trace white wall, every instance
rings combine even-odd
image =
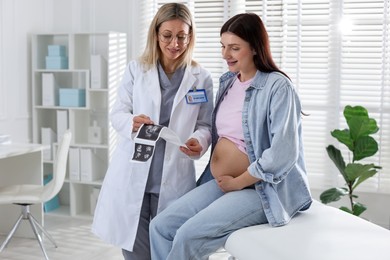
[[[28,142],[32,141],[31,124],[31,83],[30,34],[46,32],[90,32],[119,31],[128,33],[128,47],[129,59],[135,58],[140,52],[140,47],[132,42],[133,31],[138,33],[139,21],[137,15],[141,14],[138,0],[5,0],[0,0],[0,134],[10,134],[14,142]],[[361,193],[359,201],[367,205],[368,209],[362,216],[382,226],[389,227],[390,217],[390,195],[383,194]],[[316,199],[322,191],[313,191],[313,195]],[[139,33],[133,34],[139,38]]]
[[[363,204],[367,207],[367,210],[361,214],[361,217],[367,220],[386,228],[390,229],[390,194],[382,194],[363,192],[355,192],[359,197],[355,200]],[[349,201],[345,200],[347,199],[346,197],[338,201],[327,205],[332,206],[339,208],[341,206],[345,206],[350,208]],[[325,190],[312,190],[312,194],[313,198],[319,201],[319,195]]]
[[[131,32],[136,31],[138,20],[136,16],[139,12],[137,2],[133,0],[17,0],[0,0],[0,134],[10,134],[13,141],[18,142],[28,142],[32,141],[31,124],[31,61],[30,57],[31,51],[31,44],[30,35],[35,33],[54,32],[95,32],[118,31],[128,33],[128,47],[129,59],[140,53],[131,41]]]

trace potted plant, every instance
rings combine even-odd
[[[344,116],[349,128],[341,130],[336,129],[331,132],[331,135],[347,147],[353,159],[346,164],[340,150],[330,144],[326,149],[329,156],[345,180],[345,187],[331,188],[321,193],[320,198],[321,202],[325,204],[339,200],[344,196],[348,196],[350,204],[350,208],[343,206],[340,209],[352,214],[358,216],[367,209],[365,205],[355,201],[358,197],[354,192],[358,185],[376,174],[381,167],[372,163],[366,164],[357,163],[363,159],[372,156],[378,151],[378,143],[371,135],[376,133],[379,129],[375,119],[369,117],[367,110],[361,106],[354,107],[347,105],[344,110]]]

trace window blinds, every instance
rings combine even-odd
[[[356,0],[218,0],[214,1],[198,0],[181,1],[187,5],[193,13],[197,29],[196,45],[194,58],[212,73],[215,89],[217,89],[219,76],[226,71],[226,66],[221,56],[219,31],[223,23],[230,17],[239,12],[254,12],[262,18],[267,28],[271,43],[272,54],[279,67],[289,75],[298,90],[304,110],[310,116],[303,116],[305,154],[309,179],[311,187],[322,189],[336,185],[343,185],[343,180],[324,149],[330,144],[338,145],[338,143],[330,134],[331,130],[347,127],[342,112],[346,105],[361,105],[367,108],[371,117],[376,118],[380,131],[374,136],[379,142],[380,151],[366,162],[372,162],[383,167],[379,174],[363,183],[358,189],[362,191],[390,193],[390,52],[389,48],[390,20],[390,0],[372,0],[368,1]],[[140,17],[148,24],[158,7],[169,1],[150,0],[141,3],[148,6],[145,11],[149,10],[149,15]],[[205,155],[197,164],[198,175],[202,171],[209,157]],[[342,22],[352,25],[341,32],[340,27]],[[346,162],[350,157],[345,149],[341,147]]]

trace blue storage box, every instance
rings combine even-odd
[[[49,45],[48,48],[48,56],[66,56],[66,51],[65,46],[61,45]]]
[[[65,107],[85,107],[86,103],[85,89],[65,88],[60,88],[59,91],[59,105]]]
[[[46,69],[68,69],[68,59],[67,57],[59,56],[46,56]]]
[[[58,208],[59,208],[59,199],[58,195],[56,195],[50,200],[44,203],[44,212],[49,212]],[[51,181],[53,177],[51,173],[50,175],[45,176],[44,181],[45,186],[49,181]]]

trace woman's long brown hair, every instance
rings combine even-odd
[[[266,72],[280,72],[288,78],[288,75],[279,69],[273,60],[271,52],[269,39],[268,34],[264,25],[260,17],[253,13],[243,13],[234,16],[227,21],[222,27],[220,31],[220,35],[226,32],[231,32],[250,44],[251,48],[257,53],[253,57],[256,68],[261,71]]]

